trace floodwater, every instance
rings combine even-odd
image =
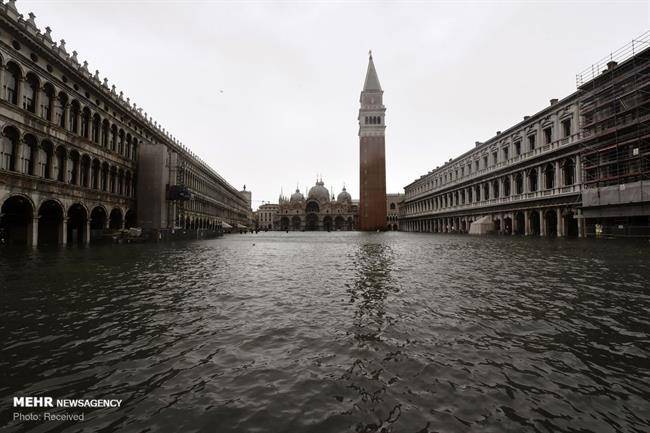
[[[403,233],[277,233],[230,235],[215,240],[153,245],[116,245],[46,250],[0,250],[0,425],[4,431],[165,432],[645,432],[650,431],[650,244],[646,241],[558,240]],[[56,409],[51,412],[84,413],[84,422],[12,421],[14,396],[50,396],[57,398],[123,399],[122,408]],[[47,409],[24,409],[20,411],[42,413]]]

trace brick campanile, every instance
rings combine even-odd
[[[385,108],[383,104],[383,93],[376,72],[371,52],[369,54],[369,61],[363,89],[360,96],[359,125],[360,151],[360,195],[359,218],[359,230],[366,231],[384,230],[386,226],[387,215],[386,200],[385,136]]]

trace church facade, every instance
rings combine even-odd
[[[273,219],[273,226],[274,230],[291,231],[343,231],[356,230],[358,223],[358,205],[352,201],[350,194],[345,189],[335,198],[324,185],[321,178],[311,187],[306,198],[298,189],[288,198],[280,195],[278,209]]]

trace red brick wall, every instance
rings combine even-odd
[[[386,209],[385,142],[385,137],[381,136],[372,136],[370,137],[360,137],[360,195],[359,218],[359,229],[365,231],[384,230],[386,226],[387,213]]]

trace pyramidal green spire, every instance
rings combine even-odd
[[[372,53],[373,52],[369,51],[369,61],[363,89],[365,91],[382,91],[379,81],[373,60]]]

